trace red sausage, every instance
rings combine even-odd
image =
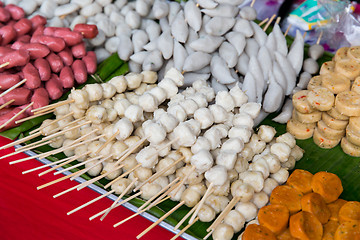
[[[58,30],[71,31],[71,29],[70,28],[58,27],[46,27],[44,30],[44,35],[53,36],[54,36],[55,31]]]
[[[28,51],[29,51],[30,56],[32,59],[43,58],[49,54],[50,53],[50,49],[46,46],[42,44],[38,43],[27,43],[20,47],[20,49],[24,49]]]
[[[23,105],[30,102],[29,101],[31,96],[31,90],[28,89],[23,87],[19,87],[14,89],[2,97],[0,99],[0,105],[1,105],[8,102],[13,99],[16,100],[10,105]]]
[[[1,109],[0,112],[0,116],[7,114],[7,113],[12,111],[14,109],[12,108],[6,108],[8,107]]]
[[[13,50],[11,48],[0,46],[0,57],[2,57],[7,54],[13,52]]]
[[[29,19],[25,18],[21,18],[17,23],[15,23],[13,27],[17,33],[17,36],[21,36],[26,34],[30,32],[32,29],[32,23]]]
[[[39,58],[35,60],[34,65],[37,69],[38,70],[41,81],[46,81],[50,79],[51,75],[51,69],[48,61],[42,58]]]
[[[32,23],[32,25],[33,29],[37,29],[40,26],[44,26],[47,22],[46,18],[40,15],[35,15],[35,16],[30,19],[30,20]]]
[[[71,49],[71,51],[74,57],[77,58],[81,58],[85,56],[86,55],[86,51],[85,42],[82,42],[78,44],[73,46]]]
[[[97,66],[97,60],[95,52],[91,51],[89,51],[86,56],[82,58],[83,62],[84,62],[88,73],[90,74],[94,74],[96,72]]]
[[[38,70],[30,63],[27,63],[23,69],[22,70],[25,79],[27,79],[26,83],[25,81],[25,86],[30,89],[35,89],[41,86],[41,82]]]
[[[82,60],[75,60],[71,67],[74,74],[74,77],[77,83],[80,84],[85,83],[87,79],[87,72],[85,64]]]
[[[3,68],[6,69],[11,68],[17,66],[23,66],[27,64],[29,62],[30,58],[29,52],[25,50],[21,49],[17,50],[13,50],[12,52],[9,52],[4,55],[0,58],[0,64],[6,63],[8,62],[9,64],[5,67]]]
[[[20,82],[20,76],[16,74],[1,74],[0,77],[0,86],[1,90],[5,90],[11,87],[19,82]]]
[[[34,103],[31,107],[27,110],[26,111],[28,115],[32,115],[34,114],[30,111],[33,109],[35,109],[49,105],[49,95],[45,88],[41,88],[35,89],[32,96],[30,101]]]
[[[49,36],[43,35],[39,35],[41,36],[35,35],[37,36],[33,36],[30,41],[32,43],[40,43],[45,45],[51,50],[55,52],[59,52],[65,48],[65,43],[63,39],[56,37]]]
[[[49,95],[50,99],[55,100],[61,97],[63,93],[63,90],[62,85],[57,75],[53,74],[52,75],[50,79],[50,80],[45,83],[45,87]]]
[[[72,69],[68,66],[66,66],[61,70],[60,75],[60,80],[62,84],[63,88],[72,88],[74,85],[74,75]]]
[[[23,109],[19,107],[18,107],[16,108],[15,108],[9,112],[1,116],[0,117],[0,125],[2,125],[4,124],[10,119],[17,114]],[[26,113],[27,112],[23,112],[5,126],[4,127],[0,129],[0,131],[4,131],[11,128],[18,126],[20,124],[15,124],[15,122],[28,116]],[[27,106],[26,104],[25,108]]]
[[[76,24],[73,30],[73,31],[78,32],[82,34],[84,38],[91,39],[97,36],[98,32],[98,29],[96,25],[84,24]]]
[[[16,38],[17,34],[15,30],[12,26],[8,25],[6,25],[0,28],[0,34],[2,38],[1,46],[2,44],[2,46],[6,45],[12,41]]]
[[[63,67],[64,66],[62,61],[60,57],[54,53],[50,53],[46,58],[47,61],[49,62],[51,70],[56,73],[60,72]]]
[[[41,25],[37,27],[34,31],[32,35],[33,36],[40,36],[44,35],[44,31],[45,27]]]
[[[15,50],[19,50],[20,48],[26,44],[26,43],[19,41],[15,41],[11,46],[10,48]]]
[[[65,49],[58,53],[58,56],[62,59],[63,63],[67,66],[71,66],[74,60],[73,61],[73,56],[71,51],[70,49],[66,47]]]
[[[57,37],[64,39],[64,40],[68,47],[69,46],[73,46],[82,42],[83,38],[83,37],[80,32],[75,32],[69,31],[65,29],[58,29],[54,31],[54,36]]]
[[[10,20],[11,16],[10,12],[6,9],[1,7],[0,10],[0,21],[6,23],[4,22],[8,22]]]
[[[5,6],[5,9],[8,10],[10,14],[12,19],[17,20],[18,20],[25,17],[25,13],[23,9],[22,8],[17,6],[13,4],[9,4]]]
[[[18,36],[17,41],[20,41],[26,43],[30,43],[31,37],[30,35],[24,35],[19,37]]]

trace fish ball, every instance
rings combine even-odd
[[[248,222],[252,220],[256,217],[258,210],[258,209],[254,203],[250,202],[240,202],[236,205],[235,210],[237,211],[245,218],[246,222]]]
[[[234,151],[221,151],[219,155],[217,156],[216,160],[216,164],[225,168],[228,170],[234,169],[233,168],[237,159],[237,153]],[[206,175],[205,176],[206,178]]]
[[[127,88],[127,82],[124,76],[115,76],[117,77],[113,77],[108,83],[113,85],[116,89],[117,93],[123,93]]]
[[[159,184],[155,183],[147,183],[141,187],[140,190],[141,192],[142,190],[141,198],[147,200],[156,195],[162,190],[162,188]]]
[[[265,125],[261,125],[259,128],[258,133],[259,138],[267,143],[269,143],[274,137],[276,133],[276,129],[270,126]]]
[[[117,167],[117,163],[115,162],[105,162],[101,174],[105,174],[110,172],[112,173],[108,174],[104,177],[108,180],[112,180],[119,176],[122,172],[122,169],[118,169],[114,171],[113,170]],[[111,172],[112,170],[114,172]]]
[[[231,210],[225,217],[223,222],[229,225],[233,228],[235,232],[238,232],[244,227],[245,221],[244,215],[243,217],[242,214],[235,210]]]
[[[285,143],[281,142],[279,143],[275,143],[272,145],[270,150],[272,154],[276,155],[280,161],[281,162],[285,162],[287,161],[289,157],[291,152],[291,148]]]
[[[243,182],[248,184],[254,188],[255,192],[260,192],[262,189],[264,185],[264,179],[262,173],[257,171],[247,171],[239,174],[239,180],[240,178]]]
[[[130,120],[132,122],[136,122],[141,120],[142,118],[143,120],[143,108],[142,108],[138,105],[132,104],[134,105],[131,105],[127,108],[126,109],[124,113],[124,116]]]
[[[145,93],[139,97],[139,104],[143,109],[146,112],[153,112],[158,108],[159,104],[158,100],[155,96],[148,92]]]
[[[91,168],[86,172],[91,176],[95,176],[99,175],[102,170],[103,166],[99,161],[95,160],[93,161],[88,162],[85,164],[85,168]]]
[[[185,205],[189,207],[193,207],[199,202],[201,197],[199,193],[193,190],[188,188],[183,193],[181,197],[181,201],[185,201]]]
[[[232,111],[235,107],[235,103],[232,97],[229,92],[225,91],[222,91],[218,92],[215,99],[215,103],[221,106],[228,112]]]
[[[207,138],[203,137],[204,136],[199,136],[196,141],[191,147],[191,152],[194,154],[198,153],[199,151],[204,149],[205,150],[210,151],[210,143]]]
[[[217,214],[224,210],[227,205],[228,205],[229,201],[228,197],[224,196],[219,196],[211,194],[206,198],[205,202],[206,204],[213,208],[216,213]]]
[[[180,146],[190,147],[194,144],[196,140],[196,136],[193,132],[189,124],[182,122],[180,122],[180,123],[173,131],[178,141],[177,141]]]
[[[213,208],[206,204],[203,204],[199,210],[198,215],[200,221],[203,222],[209,222],[215,219],[216,214]]]
[[[99,124],[103,122],[107,119],[107,112],[105,108],[101,106],[97,105],[93,105],[87,110],[86,115],[86,120],[90,120],[91,122],[95,124]]]
[[[117,132],[119,133],[116,135],[116,139],[119,140],[123,140],[129,137],[133,131],[134,129],[132,122],[128,119],[124,117],[115,123],[113,131],[113,135],[114,134]]]
[[[200,151],[192,156],[190,161],[192,165],[196,167],[196,169],[199,173],[203,173],[210,169],[214,162],[212,156],[209,151],[205,150],[200,150]]]
[[[158,144],[166,139],[166,130],[160,124],[153,122],[151,122],[145,125],[144,124],[142,125],[145,135],[146,136],[148,141],[153,144]]]

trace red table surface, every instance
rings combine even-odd
[[[123,207],[118,207],[108,214],[104,221],[100,221],[99,218],[89,221],[89,217],[102,210],[110,206],[113,202],[109,199],[105,198],[69,216],[65,213],[92,199],[96,198],[99,194],[92,190],[87,188],[77,191],[75,190],[64,195],[54,199],[52,196],[77,184],[75,181],[66,180],[40,190],[35,188],[64,175],[60,174],[55,176],[51,173],[39,177],[38,173],[45,170],[40,170],[23,175],[23,171],[43,165],[36,160],[31,160],[13,165],[9,165],[10,161],[28,156],[24,154],[17,154],[17,155],[0,160],[0,239],[5,240],[20,240],[64,239],[68,240],[75,239],[111,239],[132,240],[147,227],[153,223],[140,215],[114,229],[113,224],[133,214],[133,212]],[[170,239],[174,234],[159,226],[157,226],[141,238],[145,240],[160,239]],[[0,136],[0,147],[12,141]],[[0,151],[0,156],[13,152],[15,148],[10,148],[5,150]]]

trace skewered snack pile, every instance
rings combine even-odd
[[[285,185],[277,186],[272,192],[270,196],[270,205],[265,206],[260,209],[257,217],[257,221],[248,224],[243,234],[238,238],[243,240],[272,239],[277,239],[281,240],[290,239],[298,239],[325,240],[336,239],[334,240],[356,239],[360,239],[360,230],[359,226],[360,214],[360,202],[356,201],[346,201],[339,198],[343,190],[341,180],[335,174],[327,172],[319,172],[313,175],[309,172],[304,170],[296,169],[290,176]]]
[[[65,89],[74,87],[75,82],[79,84],[84,83],[87,79],[87,74],[93,74],[96,70],[96,57],[94,52],[87,52],[83,38],[94,38],[97,33],[97,29],[95,25],[79,25],[72,31],[67,28],[57,28],[45,27],[46,19],[38,15],[29,19],[25,18],[25,14],[22,8],[11,4],[4,6],[1,4],[0,9],[1,13],[0,19],[1,25],[0,29],[1,45],[0,49],[1,61],[0,87],[2,92],[0,94],[0,103],[1,107],[0,126],[1,131],[14,127],[19,123],[25,121],[27,116],[34,115],[32,110],[48,105],[50,100],[55,100],[61,97]]]
[[[360,70],[359,55],[360,47],[345,47],[338,50],[335,55],[333,61],[326,62],[321,66],[320,75],[312,78],[309,83],[306,90],[300,91],[293,95],[293,101],[294,109],[292,118],[287,124],[287,130],[298,139],[305,139],[313,137],[314,143],[323,148],[333,148],[341,142],[341,147],[346,154],[353,156],[360,156],[360,130],[359,126],[360,108],[360,76]]]
[[[231,239],[234,234],[242,229],[245,222],[255,218],[258,209],[267,204],[272,189],[286,181],[289,175],[288,170],[294,168],[295,162],[302,157],[304,151],[296,145],[294,137],[288,133],[275,138],[276,130],[269,126],[260,126],[257,134],[253,133],[254,121],[260,110],[260,103],[247,103],[247,97],[237,85],[229,91],[221,91],[217,93],[202,80],[195,81],[192,86],[178,94],[178,89],[183,83],[184,79],[180,72],[172,67],[158,85],[154,84],[157,80],[157,73],[150,71],[146,71],[115,77],[107,83],[86,85],[83,89],[70,91],[69,99],[59,104],[53,109],[57,119],[44,121],[41,127],[25,140],[41,135],[46,136],[41,140],[33,144],[32,148],[48,142],[57,149],[35,156],[11,162],[11,164],[23,162],[37,157],[43,158],[62,151],[68,158],[52,168],[40,174],[44,174],[75,160],[79,162],[76,166],[86,165],[84,169],[64,177],[73,179],[85,172],[92,176],[97,176],[90,181],[80,184],[57,195],[58,196],[75,189],[79,190],[102,178],[112,180],[105,187],[120,195],[111,207],[94,216],[107,215],[111,209],[119,205],[120,198],[133,191],[149,202],[142,207],[146,210],[155,205],[166,197],[179,202],[173,210],[185,205],[193,209],[184,221],[190,216],[190,225],[198,220],[209,222],[215,220],[208,230],[215,238],[225,232],[227,237],[221,239]],[[37,188],[42,189],[59,181],[57,180]],[[146,233],[148,229],[138,237]]]

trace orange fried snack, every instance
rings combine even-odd
[[[297,169],[293,171],[293,172],[289,177],[286,184],[297,189],[304,194],[310,193],[312,190],[311,185],[311,181],[313,176],[314,175],[309,172],[305,170]]]
[[[280,185],[282,186],[277,186],[272,192],[270,196],[270,203],[273,204],[280,204],[286,206],[289,210],[290,214],[296,213],[297,212],[301,210],[301,199],[303,195],[300,191],[295,188],[291,187],[287,185]]]
[[[339,223],[338,221],[334,221],[330,220],[323,226],[323,236],[322,240],[334,240],[335,233],[339,225]]]
[[[344,222],[340,224],[335,233],[335,235],[334,239],[337,240],[360,240],[360,234],[359,223],[357,222]]]
[[[339,221],[339,217],[338,216],[340,208],[348,201],[341,199],[337,199],[337,200],[331,203],[327,204],[328,207],[331,213],[330,220],[337,221]]]
[[[250,224],[252,225],[248,225],[245,230],[242,237],[243,240],[276,240],[276,238],[275,236],[270,230],[263,226],[255,224]]]
[[[302,210],[305,211],[312,213],[319,221],[323,224],[327,223],[330,217],[331,213],[324,200],[319,194],[315,193],[308,193],[302,197],[301,202]]]
[[[329,203],[335,201],[341,194],[343,190],[342,184],[340,178],[336,175],[332,173],[322,171],[315,174],[312,179],[311,184],[312,188],[314,192],[320,194],[324,199],[326,203]]]
[[[258,217],[259,224],[267,228],[271,231],[276,235],[280,234],[282,232],[287,228],[289,219],[289,211],[286,206],[277,204],[271,204],[273,205],[268,205],[263,207],[259,210]]]
[[[351,221],[360,221],[360,202],[356,201],[350,201],[346,203],[340,208],[340,209],[338,214],[339,220],[342,224],[342,222]]]
[[[276,237],[278,238],[276,239],[281,240],[295,240],[297,239],[293,237],[290,232],[289,228],[288,228]]]
[[[301,211],[301,212],[295,214],[290,217],[290,221],[289,226],[290,232],[293,237],[303,240],[321,240],[323,235],[323,227],[319,220],[311,213],[305,211]]]

